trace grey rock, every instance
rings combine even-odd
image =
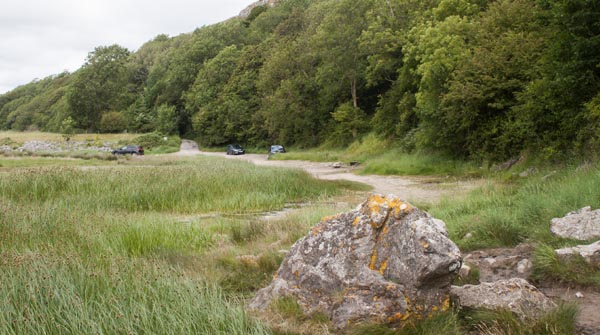
[[[584,258],[587,262],[596,266],[600,268],[600,241],[598,241],[589,245],[581,245],[573,247],[568,248],[564,248],[555,250],[558,256],[563,259],[567,259],[578,255]]]
[[[522,278],[512,278],[512,279],[483,283],[476,285],[452,286],[451,291],[452,296],[462,308],[472,308],[494,310],[509,310],[513,312],[523,319],[538,318],[544,313],[556,307],[555,303],[547,297],[535,287]]]
[[[568,213],[564,218],[555,218],[551,220],[551,231],[556,235],[564,238],[568,238],[580,240],[588,240],[600,238],[600,210],[596,210],[592,211],[590,205],[579,210]]]
[[[531,272],[533,267],[533,263],[528,259],[523,259],[517,263],[517,265],[516,269],[519,274],[528,276]]]
[[[243,10],[240,12],[238,16],[243,19],[247,18],[255,7],[262,6],[267,6],[272,7],[280,1],[278,0],[260,0],[251,4]]]
[[[461,255],[456,245],[448,239],[444,223],[394,196],[374,195],[352,211],[325,218],[311,230],[309,234],[294,244],[269,286],[259,291],[250,304],[251,309],[265,309],[273,300],[287,296],[294,297],[307,313],[318,311],[329,315],[337,329],[343,329],[352,323],[366,321],[399,324],[409,319],[426,317],[435,311],[449,309],[449,289],[461,266]]]
[[[335,169],[341,168],[343,167],[343,163],[341,162],[334,162],[336,163],[332,163],[331,166],[333,168],[337,168]]]
[[[459,277],[464,279],[468,278],[471,273],[471,267],[466,264],[462,264],[462,265],[459,271]]]

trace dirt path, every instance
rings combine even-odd
[[[393,194],[412,202],[435,202],[446,196],[452,196],[463,195],[468,191],[482,185],[483,181],[479,180],[459,180],[454,178],[408,177],[368,175],[358,175],[353,173],[354,168],[346,167],[334,168],[331,163],[325,163],[301,161],[290,161],[268,160],[267,154],[248,154],[236,156],[229,156],[224,153],[208,152],[201,152],[195,142],[187,140],[182,140],[181,149],[176,155],[184,156],[203,155],[224,157],[230,159],[238,159],[248,161],[261,166],[273,166],[303,169],[317,178],[325,180],[346,180],[364,183],[373,187],[372,192],[384,194]]]

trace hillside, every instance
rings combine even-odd
[[[600,119],[600,2],[579,0],[538,1],[534,0],[385,0],[283,0],[258,2],[230,20],[173,37],[160,34],[134,52],[117,45],[101,46],[90,52],[85,64],[74,73],[63,73],[24,85],[0,96],[0,130],[38,130],[60,132],[71,126],[82,132],[149,132],[174,133],[197,140],[203,145],[215,146],[235,142],[258,146],[273,142],[300,147],[343,146],[370,132],[390,141],[401,151],[431,150],[455,157],[487,161],[501,161],[527,151],[546,159],[563,159],[576,156],[595,157],[599,151]]]

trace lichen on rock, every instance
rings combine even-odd
[[[264,309],[274,300],[283,297],[294,297],[307,313],[320,312],[329,315],[336,328],[341,329],[358,322],[377,322],[397,324],[410,319],[419,319],[449,308],[449,288],[461,266],[461,255],[456,245],[448,239],[444,223],[395,196],[372,195],[353,211],[326,218],[312,228],[309,234],[294,244],[270,285],[260,291],[250,304],[251,309]]]

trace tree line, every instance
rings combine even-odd
[[[246,18],[235,18],[174,37],[159,35],[134,52],[117,45],[98,47],[89,54],[84,65],[74,73],[63,73],[26,84],[0,96],[0,128],[18,130],[35,129],[58,132],[73,124],[81,132],[117,132],[121,131],[174,133],[198,140],[202,145],[215,146],[236,142],[259,146],[275,142],[299,147],[344,146],[371,132],[406,151],[431,150],[460,158],[499,161],[527,151],[550,158],[594,155],[600,148],[600,0],[282,0],[275,7],[256,6]]]

